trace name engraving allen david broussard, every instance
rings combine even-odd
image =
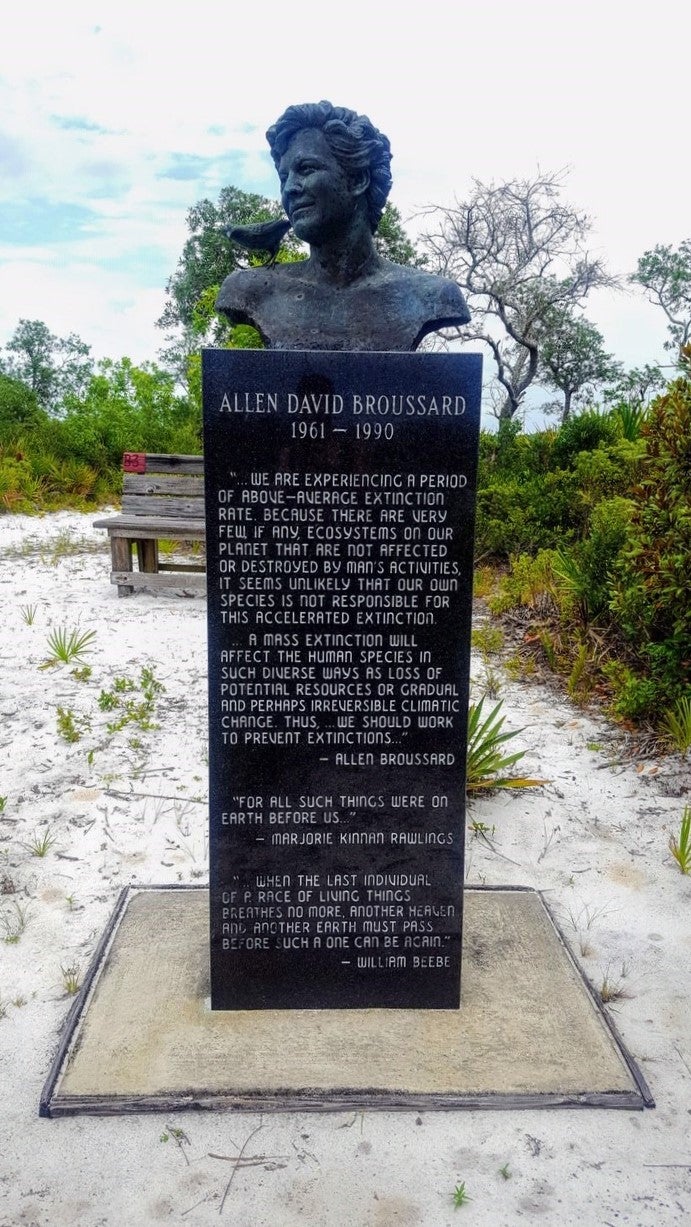
[[[289,415],[338,416],[347,411],[354,416],[401,417],[435,416],[440,417],[460,417],[465,413],[466,402],[464,397],[456,393],[438,394],[396,392],[381,394],[350,392],[346,396],[336,393],[311,393],[305,395],[257,390],[236,390],[223,392],[217,411],[224,414],[278,414],[286,411]]]

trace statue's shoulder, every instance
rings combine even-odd
[[[431,273],[421,268],[398,265],[387,261],[384,263],[386,279],[396,289],[410,295],[424,311],[429,311],[431,318],[451,319],[458,325],[469,322],[470,314],[465,298],[458,285],[451,280]]]
[[[427,333],[448,327],[457,327],[468,323],[471,317],[465,298],[458,285],[452,281],[419,268],[399,265],[384,260],[382,268],[381,288],[387,299],[395,306],[402,318],[406,318],[414,328],[416,340],[413,349]]]
[[[261,269],[241,269],[233,272],[226,277],[221,286],[216,303],[216,309],[229,314],[234,311],[243,310],[249,305],[259,301],[262,295],[261,290],[261,284],[264,280]]]
[[[295,280],[296,270],[298,266],[297,260],[295,264],[277,264],[256,269],[238,269],[227,276],[223,282],[216,301],[216,309],[232,318],[235,312],[247,313],[248,309],[259,307],[290,281]],[[244,320],[234,320],[234,323],[244,323]]]

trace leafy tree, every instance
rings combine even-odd
[[[641,286],[651,302],[661,307],[667,319],[670,338],[665,344],[666,349],[681,352],[691,339],[691,240],[684,240],[676,251],[669,245],[658,245],[639,258],[636,272],[631,275],[630,281]]]
[[[63,339],[54,335],[42,321],[21,319],[5,348],[8,356],[2,364],[5,373],[25,384],[34,394],[42,408],[54,412],[67,394],[77,394],[85,388],[93,370],[89,347],[73,332]]]
[[[194,357],[199,355],[200,347],[204,342],[195,331],[193,327],[181,325],[166,335],[165,342],[158,351],[158,357],[167,371],[171,373],[177,384],[189,395],[191,386],[190,377],[190,364]]]
[[[231,344],[235,330],[226,319],[215,312],[214,305],[222,280],[234,270],[257,261],[258,257],[250,256],[239,246],[230,242],[222,232],[224,227],[265,222],[284,215],[282,205],[257,194],[246,193],[232,186],[223,188],[216,203],[204,198],[190,209],[186,218],[189,233],[175,271],[169,279],[166,288],[167,303],[156,325],[167,331],[164,345],[159,352],[160,359],[194,400],[197,381],[196,355],[203,344],[225,346]],[[300,244],[289,231],[278,260],[299,258]],[[240,342],[250,331],[255,338],[254,330],[244,329],[239,335]]]
[[[666,380],[659,366],[655,364],[646,364],[641,368],[632,368],[628,371],[620,371],[611,386],[605,390],[604,397],[605,402],[614,405],[625,404],[642,409],[648,406],[651,399],[664,388]]]
[[[23,382],[0,373],[0,436],[6,436],[18,428],[20,429],[36,424],[43,416],[35,395]]]
[[[655,364],[647,364],[641,368],[632,368],[628,371],[620,370],[617,377],[611,385],[604,390],[604,403],[611,407],[611,414],[619,420],[623,437],[631,442],[635,442],[641,435],[652,399],[665,387],[666,381],[660,367]]]
[[[247,264],[246,255],[242,249],[228,240],[222,232],[223,227],[268,221],[284,215],[282,205],[259,195],[246,193],[232,186],[222,188],[217,204],[207,199],[201,200],[188,211],[187,224],[190,234],[186,241],[176,269],[166,285],[167,304],[157,324],[163,329],[186,328],[194,330],[194,314],[201,295],[214,286],[218,287],[227,274]],[[297,240],[289,234],[286,240],[287,250],[297,255],[299,248]]]
[[[561,200],[562,174],[540,173],[534,180],[512,180],[487,186],[476,179],[469,199],[450,208],[433,209],[439,227],[427,235],[426,242],[438,272],[454,279],[466,293],[473,320],[463,332],[464,339],[478,339],[488,346],[495,362],[498,393],[496,412],[500,420],[510,419],[518,412],[527,391],[539,375],[541,346],[549,335],[549,321],[582,303],[593,288],[616,284],[600,260],[592,259],[584,246],[590,227],[589,218]]]
[[[66,401],[64,418],[57,425],[60,429],[55,442],[69,454],[102,468],[119,464],[125,450],[159,452],[195,452],[199,450],[198,423],[188,401],[176,394],[174,376],[151,362],[136,367],[128,357],[117,361],[103,360],[83,396],[69,396]]]
[[[540,347],[540,368],[541,382],[563,394],[561,417],[562,425],[569,419],[575,402],[584,395],[592,395],[596,387],[614,379],[621,370],[620,364],[604,349],[604,337],[591,322],[574,314],[571,308],[552,311],[544,320],[544,339]]]
[[[382,257],[400,265],[416,267],[421,267],[427,264],[428,256],[417,251],[414,245],[405,232],[399,210],[390,202],[386,203],[375,237],[375,243],[377,250]]]

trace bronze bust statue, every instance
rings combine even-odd
[[[308,260],[235,271],[223,281],[216,306],[233,324],[250,324],[258,330],[268,349],[301,349],[392,351],[414,351],[427,333],[468,322],[471,315],[456,283],[418,269],[397,265],[379,256],[373,238],[391,186],[389,141],[362,115],[325,102],[290,106],[266,134],[280,181],[282,203],[295,234],[310,246]]]

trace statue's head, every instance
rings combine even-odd
[[[369,180],[364,195],[369,223],[373,234],[377,229],[392,183],[390,168],[391,154],[388,138],[377,130],[366,116],[361,116],[346,108],[334,106],[326,100],[316,103],[290,106],[266,133],[272,157],[277,169],[291,141],[298,132],[307,129],[316,129],[321,131],[335,159],[347,177],[361,177],[365,171]]]

